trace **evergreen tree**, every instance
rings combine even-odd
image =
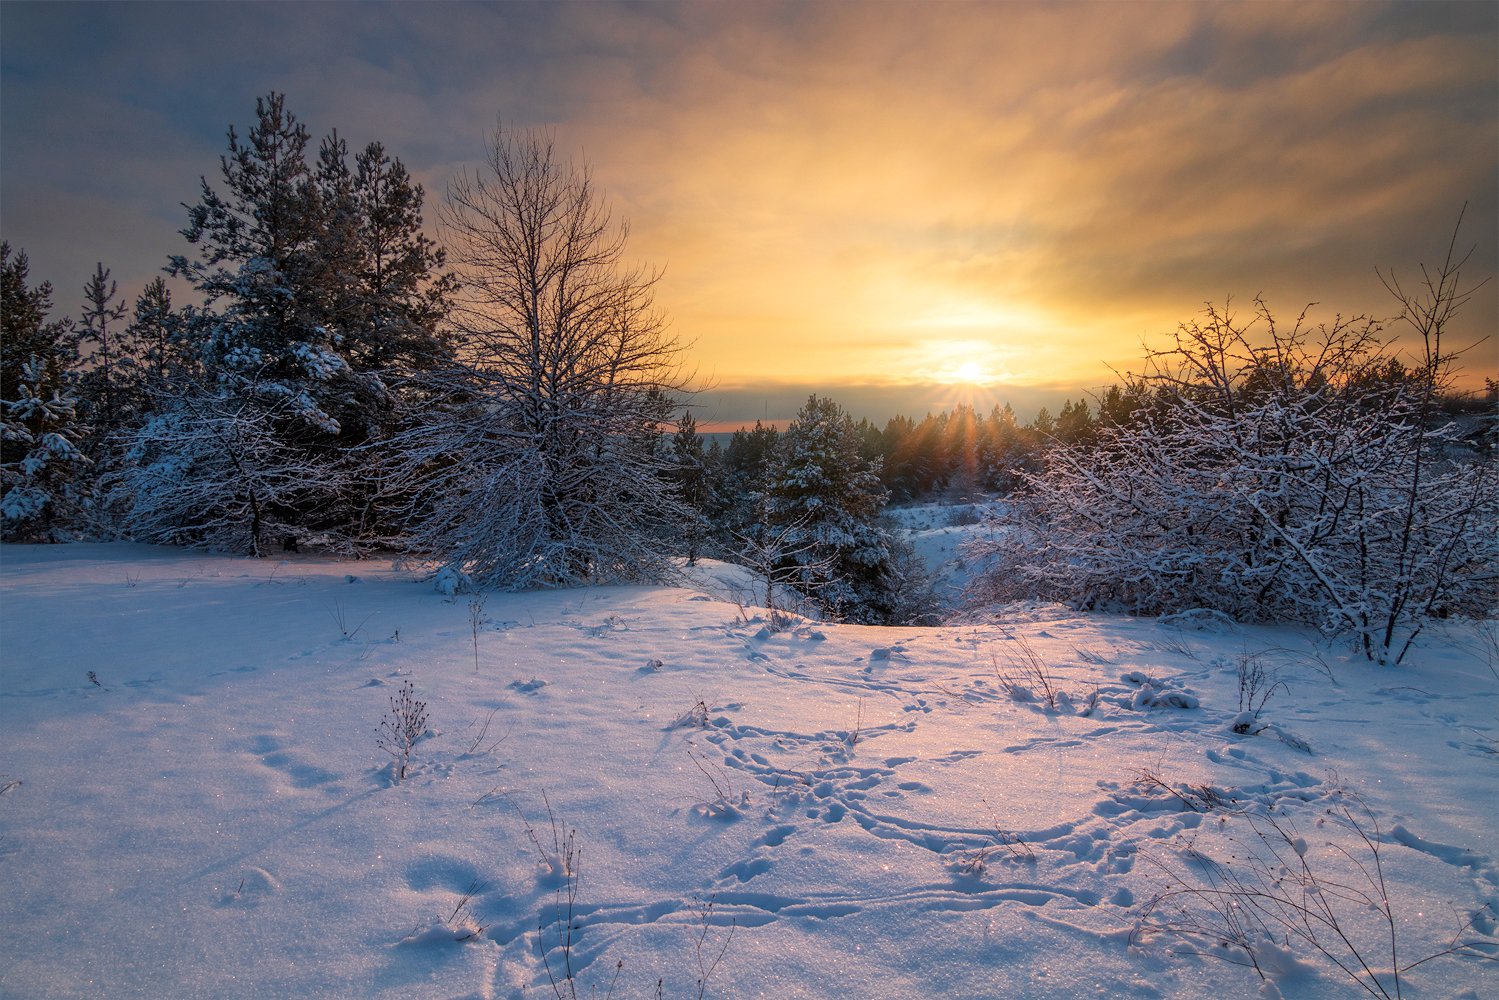
[[[1086,400],[1080,398],[1075,405],[1069,400],[1064,403],[1064,407],[1056,422],[1056,435],[1063,443],[1074,444],[1089,440],[1092,436],[1094,422]]]
[[[908,417],[898,415],[888,421],[880,436],[880,448],[878,456],[881,460],[881,481],[890,491],[893,498],[901,501],[913,499],[920,493],[911,460],[910,440],[915,428],[914,422]]]
[[[78,360],[78,337],[70,320],[47,322],[53,287],[46,281],[35,287],[29,285],[29,262],[24,250],[13,254],[8,243],[0,243],[0,419],[0,531],[7,540],[56,541],[65,537],[62,523],[72,506],[74,481],[89,462],[78,446],[85,433],[69,378]]]
[[[107,439],[120,425],[123,385],[122,368],[128,370],[129,355],[119,331],[110,329],[128,314],[129,308],[125,302],[114,302],[118,284],[110,280],[110,271],[97,262],[95,272],[84,286],[84,304],[81,316],[80,344],[92,346],[88,369],[78,377],[79,393],[87,409],[95,432],[87,450],[97,459]]]
[[[439,325],[450,309],[458,285],[455,276],[444,271],[447,252],[421,234],[423,192],[420,185],[414,185],[400,160],[391,160],[380,143],[371,143],[357,155],[352,183],[359,248],[354,295],[343,320],[345,350],[355,370],[378,371],[400,366],[425,371],[452,355],[452,341]]]
[[[943,483],[948,498],[957,501],[974,499],[977,492],[981,489],[982,477],[980,467],[981,425],[971,407],[959,404],[951,413],[947,423],[943,449],[945,460]]]
[[[1098,424],[1102,427],[1125,427],[1134,423],[1134,415],[1139,406],[1139,401],[1132,387],[1124,389],[1117,385],[1111,385],[1098,402]]]
[[[84,432],[77,420],[76,401],[71,389],[46,391],[47,365],[38,355],[29,362],[22,366],[15,399],[4,400],[4,419],[0,431],[7,448],[7,460],[0,464],[0,520],[5,538],[14,540],[51,541],[68,540],[59,517],[71,506],[73,481],[89,461],[78,445]]]
[[[324,140],[312,167],[307,162],[308,133],[275,93],[257,101],[256,121],[243,140],[231,126],[228,154],[221,158],[222,195],[205,180],[183,234],[199,253],[171,257],[169,272],[191,281],[205,306],[173,314],[164,285],[142,297],[133,330],[145,346],[141,371],[150,373],[155,416],[139,429],[132,450],[144,464],[114,480],[116,498],[133,509],[126,522],[137,526],[176,524],[175,540],[192,542],[195,524],[205,529],[198,542],[262,552],[266,535],[346,546],[390,530],[373,517],[381,472],[372,442],[390,436],[404,418],[391,375],[436,364],[451,352],[437,325],[450,304],[454,279],[442,273],[443,254],[419,233],[422,192],[378,144],[370,144],[349,169],[346,144],[334,133]],[[226,486],[217,476],[228,476],[233,502],[197,503],[193,490],[217,497]],[[245,512],[237,537],[226,521],[237,510]]]
[[[852,419],[833,400],[812,396],[780,439],[759,502],[761,520],[785,537],[786,547],[804,570],[796,581],[798,589],[821,600],[836,613],[860,621],[891,623],[887,575],[891,556],[890,537],[874,523],[888,496],[878,477],[878,466],[860,458],[860,435]]]
[[[751,431],[742,427],[734,432],[715,467],[714,490],[721,514],[715,520],[717,544],[725,551],[737,551],[739,538],[755,532],[758,520],[757,501],[764,480],[775,454],[780,435],[773,425],[766,427],[758,420]]]
[[[153,380],[163,380],[173,375],[195,372],[197,364],[186,335],[188,313],[174,309],[170,291],[164,279],[158,276],[147,285],[135,302],[130,326],[126,330],[131,371],[129,381],[137,393],[143,393],[147,384]]]
[[[711,533],[710,520],[717,511],[717,497],[702,438],[697,434],[695,417],[685,411],[672,438],[671,451],[672,467],[669,475],[679,490],[680,499],[695,515],[687,520],[682,529],[687,548],[688,566],[695,565]]]
[[[52,305],[52,285],[46,281],[33,288],[28,283],[29,262],[25,250],[12,254],[9,243],[0,243],[0,399],[13,400],[20,398],[23,379],[37,393],[47,396],[63,391],[68,373],[78,361],[78,339],[69,320],[45,322]],[[30,369],[35,357],[44,367],[39,375]]]

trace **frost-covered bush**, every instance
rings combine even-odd
[[[1350,639],[1370,658],[1397,660],[1427,618],[1485,614],[1493,609],[1499,562],[1499,479],[1492,461],[1447,458],[1456,427],[1435,410],[1437,396],[1450,382],[1450,358],[1441,352],[1441,332],[1465,296],[1457,290],[1457,269],[1450,258],[1416,298],[1389,281],[1424,346],[1410,368],[1382,348],[1376,323],[1361,317],[1310,329],[1302,319],[1287,332],[1258,301],[1255,322],[1241,326],[1225,307],[1179,328],[1173,349],[1149,354],[1144,371],[1128,384],[1137,408],[1129,421],[1099,429],[1093,442],[1052,448],[1043,472],[1025,476],[1030,493],[1007,508],[998,531],[976,536],[966,554],[992,560],[968,596],[979,601],[1039,595],[1085,605],[1157,613],[1209,606],[1241,619],[1312,622],[1327,635]]]
[[[339,469],[290,447],[281,434],[278,407],[246,386],[214,392],[195,386],[185,389],[170,406],[150,416],[131,437],[124,465],[105,479],[106,501],[121,512],[130,537],[143,542],[208,548],[262,555],[274,540],[291,545],[302,533],[297,512],[338,491],[345,476]]]

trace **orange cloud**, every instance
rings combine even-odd
[[[1006,5],[771,8],[773,13],[692,6],[678,22],[645,27],[625,10],[576,14],[603,36],[659,60],[646,72],[629,56],[593,69],[595,102],[561,126],[564,136],[586,149],[600,180],[634,224],[632,252],[667,266],[660,301],[712,368],[739,377],[781,377],[800,369],[858,379],[943,377],[945,343],[982,342],[990,365],[1018,384],[1068,380],[1091,385],[1108,378],[1102,363],[1131,364],[1142,336],[1166,334],[1209,299],[1265,293],[1285,313],[1318,298],[1330,309],[1392,311],[1373,275],[1374,266],[1411,267],[1443,242],[1464,200],[1492,209],[1498,135],[1491,95],[1498,78],[1492,36],[1372,30],[1373,10],[1359,6]],[[1495,299],[1488,290],[1470,307],[1464,336],[1471,340],[1491,330]],[[1492,218],[1466,232],[1483,245],[1481,267],[1494,268]]]

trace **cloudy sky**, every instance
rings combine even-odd
[[[1409,278],[1444,252],[1461,207],[1469,205],[1459,243],[1476,249],[1464,276],[1475,283],[1495,274],[1499,255],[1499,5],[1488,3],[973,4],[959,3],[134,4],[6,3],[0,17],[0,231],[56,289],[56,312],[74,312],[85,275],[101,260],[132,296],[184,242],[179,233],[202,174],[215,182],[227,126],[251,123],[256,96],[278,90],[317,138],[334,127],[356,147],[378,138],[439,198],[456,170],[479,167],[494,124],[552,127],[560,146],[591,165],[616,214],[631,221],[630,254],[666,270],[657,296],[710,388],[700,420],[789,417],[808,391],[826,392],[870,418],[1009,399],[1021,413],[1105,383],[1210,301],[1248,305],[1257,293],[1288,319],[1316,300],[1314,315],[1396,312],[1374,269]],[[1495,332],[1499,303],[1492,281],[1469,303],[1456,336],[1468,343]],[[1493,340],[1468,354],[1467,386],[1499,371]]]

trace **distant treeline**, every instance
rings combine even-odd
[[[1079,441],[1090,433],[1098,418],[1085,399],[1066,403],[1060,417],[1053,417],[1044,406],[1030,424],[1019,423],[1009,403],[995,407],[986,417],[965,404],[950,411],[927,415],[919,422],[901,414],[889,420],[883,428],[865,418],[856,424],[862,458],[874,464],[892,503],[907,502],[936,494],[958,499],[1009,491],[1017,485],[1019,472],[1037,470],[1049,441]],[[733,432],[722,445],[715,439],[705,450],[705,466],[727,482],[748,489],[763,474],[768,456],[775,454],[779,435],[775,427],[757,423]]]
[[[1023,475],[1040,473],[1049,447],[1089,443],[1102,428],[1135,426],[1142,413],[1142,399],[1152,395],[1138,387],[1113,385],[1093,399],[1067,400],[1057,416],[1043,406],[1032,421],[1021,425],[1008,402],[984,415],[963,403],[946,412],[928,413],[919,423],[901,414],[889,420],[883,428],[865,418],[856,423],[862,459],[874,463],[892,504],[935,498],[961,500],[1011,492],[1023,484]],[[725,492],[751,492],[777,447],[778,430],[759,422],[713,439],[704,450],[705,467],[728,488]],[[1498,393],[1491,379],[1483,394],[1443,393],[1434,408],[1446,419],[1491,411]],[[1393,359],[1373,378],[1353,391],[1371,393],[1376,387],[1412,381],[1420,376]],[[1491,446],[1475,426],[1469,445],[1481,452]]]

